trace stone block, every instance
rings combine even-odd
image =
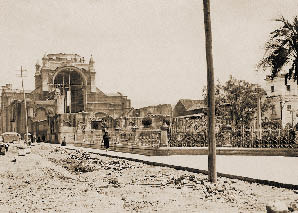
[[[280,201],[274,201],[272,202],[267,204],[266,207],[266,212],[269,213],[287,213],[288,211],[288,207],[284,202]]]
[[[288,209],[290,210],[288,211],[294,212],[298,212],[298,202],[291,202],[289,205]]]

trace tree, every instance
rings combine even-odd
[[[147,116],[142,119],[142,123],[144,126],[145,127],[149,127],[152,123],[152,118]]]
[[[230,120],[233,127],[239,127],[243,125],[248,127],[255,115],[257,111],[257,101],[258,97],[263,97],[261,104],[261,109],[263,116],[267,110],[271,109],[272,105],[271,103],[271,99],[264,98],[266,94],[265,90],[256,85],[243,80],[237,80],[231,76],[229,80],[223,84],[218,81],[216,85],[215,92],[215,105],[216,115],[218,118],[222,118],[222,120]],[[206,89],[204,89],[203,92],[206,101]]]
[[[292,22],[288,21],[284,17],[274,20],[281,23],[281,26],[277,29],[270,33],[270,37],[268,41],[265,45],[265,54],[262,60],[259,62],[258,67],[265,70],[270,69],[271,73],[271,78],[276,77],[279,72],[287,65],[288,69],[287,73],[285,77],[287,83],[287,79],[295,78],[293,79],[298,81],[298,18],[296,15]]]

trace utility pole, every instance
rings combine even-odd
[[[261,113],[261,98],[260,94],[257,94],[257,122],[258,134],[258,138],[261,139],[262,137],[262,124],[261,120],[262,122]]]
[[[66,113],[66,97],[64,97],[68,94],[65,95],[65,83],[64,72],[62,72],[63,76],[63,96],[64,104],[63,102],[64,109],[64,113]]]
[[[289,111],[291,112],[292,124],[292,128],[294,128],[294,110],[292,109]]]
[[[214,85],[214,72],[213,68],[212,45],[212,34],[211,30],[210,7],[210,0],[203,0],[204,17],[205,35],[206,54],[207,68],[207,88],[208,94],[207,92],[208,98],[208,177],[210,182],[216,183],[217,179],[216,166],[216,152],[215,129],[215,108]]]
[[[21,71],[20,69],[21,74],[20,75],[22,83],[23,97],[24,101],[25,115],[25,126],[26,132],[25,143],[28,144],[29,144],[28,139],[28,117],[27,110],[26,99],[24,87],[23,76],[24,78],[24,71],[25,71],[27,70],[23,70],[21,65]]]
[[[66,100],[70,102],[66,104],[70,105],[69,106],[69,113],[71,113],[71,103],[72,105],[71,100],[71,87],[70,74],[70,70],[69,72],[69,80],[68,85],[69,83],[68,94],[67,96],[68,100]]]

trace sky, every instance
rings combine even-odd
[[[129,97],[134,108],[160,104],[175,104],[181,98],[202,99],[202,89],[207,83],[203,13],[203,0],[41,0],[0,0],[0,86],[11,82],[14,88],[20,88],[21,80],[17,75],[22,65],[26,70],[25,89],[34,89],[34,75],[36,61],[40,62],[44,54],[55,53],[76,53],[88,59],[92,53],[95,62],[96,76],[96,86],[105,93],[120,92]],[[211,19],[213,42],[213,55],[215,79],[224,82],[232,75],[236,78],[262,84],[266,72],[256,72],[256,65],[264,54],[264,45],[269,37],[269,33],[279,25],[273,20],[282,16],[291,19],[298,14],[298,0],[211,0]]]

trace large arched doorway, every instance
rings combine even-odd
[[[85,103],[86,81],[84,77],[82,76],[83,74],[75,69],[70,68],[66,68],[61,70],[55,75],[54,80],[54,87],[59,89],[61,94],[64,98],[64,113],[75,113],[84,111],[85,107]]]

